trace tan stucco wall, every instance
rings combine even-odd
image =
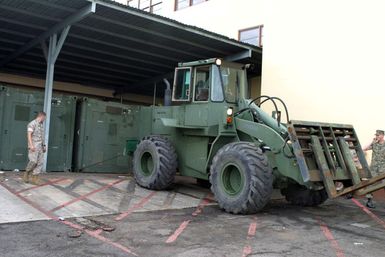
[[[375,0],[366,1],[360,0],[319,1],[297,0],[212,0],[174,12],[174,0],[164,0],[163,15],[185,23],[201,27],[234,38],[238,38],[238,30],[264,24],[264,43],[262,81],[261,93],[280,97],[287,102],[292,119],[296,119],[344,123],[350,123],[354,125],[363,144],[369,143],[376,128],[385,129],[384,101],[385,89],[385,39],[383,33],[385,1]]]
[[[265,10],[266,14],[262,80],[262,93],[282,97],[288,104],[292,118],[297,119],[344,123],[349,123],[354,125],[363,144],[369,143],[376,128],[385,128],[384,102],[385,88],[385,39],[383,33],[385,1],[363,1],[345,0],[335,1],[329,0],[317,1],[293,0],[291,1],[265,1]]]

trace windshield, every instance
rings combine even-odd
[[[236,103],[238,100],[240,86],[243,85],[244,81],[243,71],[239,69],[225,67],[221,67],[221,72],[223,84],[223,88],[225,96],[225,98],[227,102]]]

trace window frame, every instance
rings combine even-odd
[[[263,47],[263,41],[262,41],[264,26],[263,24],[260,25],[243,29],[238,30],[238,41],[246,43],[248,42],[241,41],[241,33],[244,32],[252,30],[258,30],[259,36],[258,44],[255,46],[262,47]]]
[[[173,86],[172,97],[172,102],[190,102],[191,100],[191,91],[192,83],[194,78],[193,77],[192,67],[177,67],[176,69],[175,67],[174,78]],[[177,78],[177,74],[178,70],[189,70],[190,72],[190,79],[188,99],[185,100],[175,99],[176,83]]]
[[[178,7],[178,0],[175,0],[174,3],[174,11],[182,10],[183,9],[193,6],[203,3],[209,1],[207,0],[203,0],[205,1],[195,4],[193,4],[193,0],[187,0],[189,3],[189,5],[185,7],[179,8]]]
[[[192,102],[195,103],[208,103],[210,101],[211,97],[211,75],[212,77],[211,65],[204,65],[200,66],[194,67],[193,86],[193,95]],[[196,84],[197,80],[196,82],[197,76],[196,77],[197,71],[197,69],[203,67],[208,67],[209,69],[209,86],[208,97],[206,101],[203,101],[195,100]]]
[[[140,9],[141,10],[146,11],[151,13],[155,13],[153,11],[155,6],[157,6],[163,4],[163,1],[160,1],[154,4],[153,5],[153,0],[149,0],[149,6],[144,8],[141,7],[141,0],[138,0],[138,6],[131,6],[130,3],[134,0],[127,0],[127,6],[129,6]]]

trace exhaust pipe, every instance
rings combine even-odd
[[[166,87],[164,97],[164,106],[171,106],[171,87],[169,82],[165,77],[163,80],[166,85]]]

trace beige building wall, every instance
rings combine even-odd
[[[385,15],[385,0],[325,0],[321,1],[303,0],[212,0],[174,12],[174,0],[164,0],[161,15],[237,39],[238,30],[264,24],[262,83],[261,93],[280,97],[287,103],[292,119],[354,124],[363,145],[370,142],[375,129],[385,129],[385,37],[384,33]],[[257,93],[257,87],[251,91]],[[266,106],[267,112],[271,109]]]
[[[296,0],[282,1],[264,1],[265,19],[265,30],[262,81],[262,93],[282,97],[287,102],[292,119],[312,120],[341,123],[349,123],[354,125],[363,145],[369,143],[373,137],[374,130],[378,128],[385,129],[384,99],[385,95],[385,37],[383,31],[385,2],[378,0],[365,1],[361,0],[343,0],[335,1],[331,0],[317,1]]]
[[[182,22],[198,26],[237,39],[239,29],[260,25],[264,25],[262,85],[261,93],[281,97],[287,103],[292,119],[308,120],[341,123],[349,123],[354,125],[364,146],[372,140],[374,130],[378,128],[385,129],[385,37],[383,32],[385,21],[385,1],[377,0],[328,0],[320,1],[298,0],[210,0],[201,4],[171,13],[168,16]]]

